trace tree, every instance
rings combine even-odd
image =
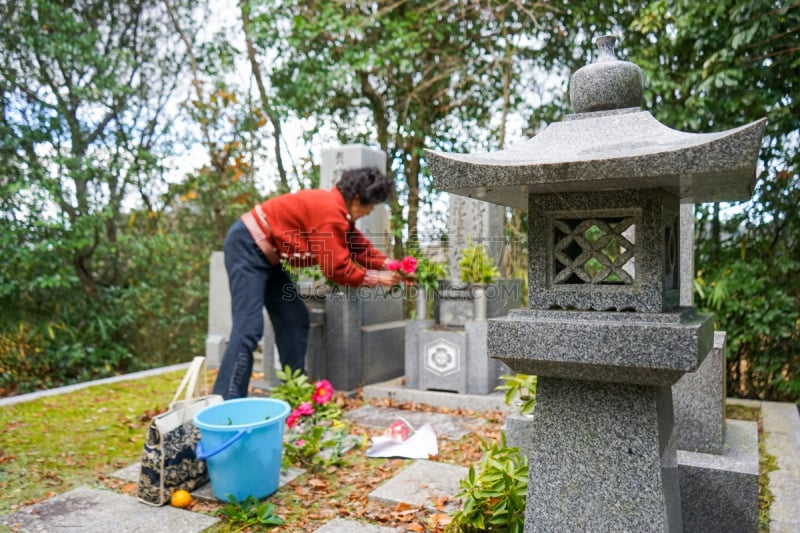
[[[316,2],[295,0],[279,3],[250,1],[253,41],[263,56],[268,49],[275,54],[270,75],[279,105],[302,117],[316,117],[318,125],[332,125],[342,142],[376,142],[387,153],[391,166],[405,186],[392,208],[396,228],[406,217],[410,241],[417,241],[419,202],[432,191],[423,161],[423,147],[457,150],[474,145],[476,139],[486,140],[481,131],[489,128],[494,112],[506,113],[518,103],[521,64],[511,59],[524,57],[521,51],[530,45],[524,40],[524,27],[543,7],[539,3],[529,9],[523,2],[451,1],[433,3],[414,0],[396,2],[348,3],[335,0]],[[403,254],[403,242],[395,241],[395,255]]]
[[[125,238],[127,203],[152,205],[163,190],[164,162],[172,147],[170,103],[184,65],[156,0],[98,1],[70,1],[28,0],[0,5],[0,46],[4,51],[0,65],[1,150],[0,175],[3,202],[0,208],[0,239],[4,260],[0,270],[0,295],[3,331],[17,331],[17,323],[46,331],[42,341],[56,344],[51,354],[53,374],[90,375],[131,362],[129,324],[136,312],[124,304],[124,297],[131,284],[132,240]]]

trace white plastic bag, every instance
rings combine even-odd
[[[386,434],[372,438],[373,445],[365,452],[368,457],[399,457],[413,459],[427,459],[438,454],[438,445],[436,436],[431,425],[427,423],[415,430],[407,420],[401,418],[391,425]]]

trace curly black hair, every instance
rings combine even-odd
[[[343,172],[340,178],[335,184],[347,202],[355,197],[359,198],[362,204],[377,204],[387,201],[394,193],[394,183],[390,177],[380,172],[377,168],[369,167],[363,167],[361,168],[349,169]]]

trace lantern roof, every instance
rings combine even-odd
[[[540,193],[662,188],[680,198],[682,203],[743,200],[751,198],[754,186],[757,159],[766,120],[762,119],[734,129],[711,133],[688,133],[669,128],[638,107],[616,108],[620,105],[635,104],[641,97],[641,77],[635,64],[608,58],[608,53],[598,61],[579,70],[571,78],[570,97],[577,112],[549,125],[537,135],[508,149],[487,153],[460,154],[426,150],[426,157],[436,187],[441,190],[520,209],[527,209],[528,195]]]

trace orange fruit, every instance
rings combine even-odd
[[[182,508],[186,508],[191,504],[192,500],[191,494],[185,490],[180,489],[174,492],[171,497],[171,505],[175,507]]]

